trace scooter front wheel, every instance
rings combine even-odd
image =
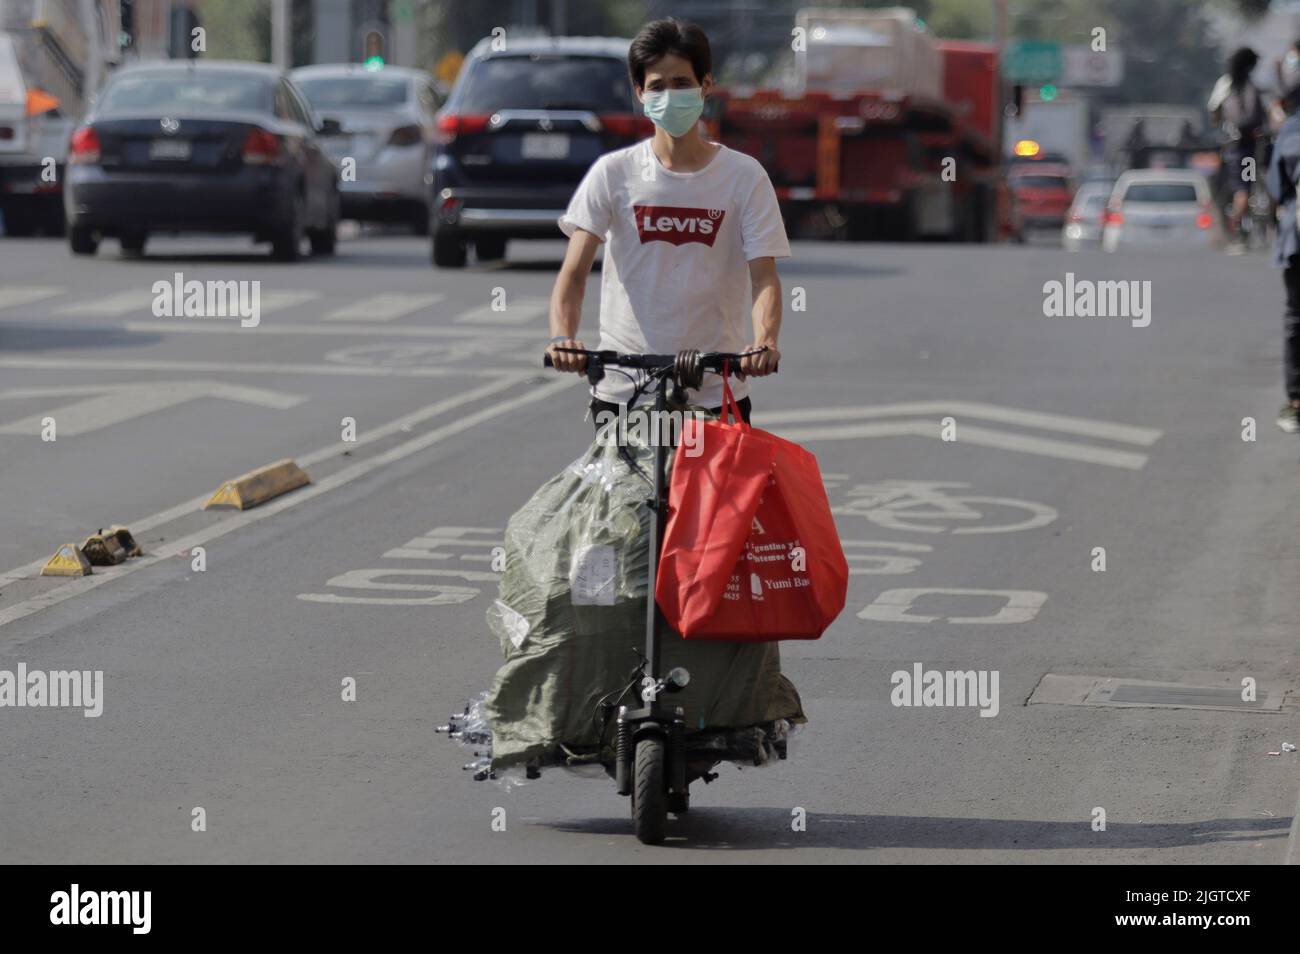
[[[659,844],[664,841],[666,833],[667,805],[666,780],[666,747],[664,739],[649,735],[636,743],[632,800],[632,813],[636,837],[644,844]]]

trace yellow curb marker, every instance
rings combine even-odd
[[[228,508],[246,510],[293,490],[311,483],[307,474],[292,459],[285,459],[254,470],[224,483],[205,505],[203,509]]]
[[[40,576],[86,576],[92,573],[91,565],[79,548],[75,544],[69,543],[61,546],[43,567]]]

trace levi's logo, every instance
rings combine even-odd
[[[725,215],[724,210],[642,205],[634,205],[633,210],[638,233],[642,244],[654,241],[662,241],[677,246],[696,242],[712,247]]]

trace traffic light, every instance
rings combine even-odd
[[[1050,102],[1056,99],[1058,94],[1058,88],[1053,84],[1044,84],[1039,91],[1039,97],[1042,102]]]
[[[381,69],[385,63],[385,44],[383,34],[378,30],[370,30],[365,35],[363,47],[363,63],[367,69]]]
[[[134,41],[134,0],[120,0],[119,15],[119,29],[118,44],[120,49],[126,49],[132,46]]]

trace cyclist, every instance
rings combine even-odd
[[[768,349],[742,360],[734,393],[742,416],[748,421],[751,405],[744,377],[770,375],[779,361],[778,340],[782,317],[781,288],[774,260],[791,254],[774,190],[763,168],[754,158],[703,138],[698,125],[712,83],[710,43],[700,27],[669,18],[649,22],[632,41],[627,62],[635,94],[655,127],[653,138],[600,157],[589,170],[558,223],[570,241],[551,296],[549,353],[556,368],[577,373],[585,368],[585,358],[555,349],[585,347],[577,338],[587,278],[599,245],[606,243],[601,282],[599,350],[668,354],[685,350],[746,352],[744,314],[750,307],[753,347]],[[636,383],[623,374],[609,373],[593,389],[591,411],[598,429],[632,398]],[[722,386],[720,377],[710,374],[698,390],[687,394],[694,403],[721,410]]]
[[[1232,193],[1232,205],[1227,227],[1234,237],[1240,238],[1242,221],[1248,209],[1251,184],[1256,175],[1246,175],[1247,159],[1254,160],[1261,135],[1265,131],[1268,115],[1263,95],[1250,78],[1259,61],[1258,55],[1247,46],[1234,51],[1227,62],[1227,71],[1215,84],[1207,105],[1212,121],[1218,125],[1226,139],[1222,152],[1226,186]]]
[[[1291,78],[1293,85],[1280,97],[1287,116],[1279,132],[1267,174],[1267,183],[1270,194],[1279,205],[1279,210],[1274,263],[1282,268],[1286,295],[1284,318],[1284,383],[1287,401],[1279,413],[1277,424],[1288,433],[1300,433],[1300,232],[1297,228],[1297,180],[1300,175],[1300,116],[1296,113],[1300,104],[1300,76]]]

